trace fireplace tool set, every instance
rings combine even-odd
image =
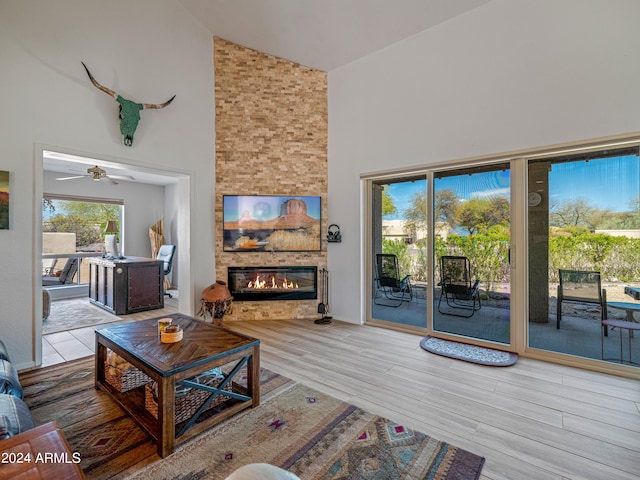
[[[320,277],[321,300],[318,306],[318,313],[323,314],[322,318],[316,319],[313,323],[320,324],[327,324],[331,323],[332,317],[327,315],[329,312],[329,280],[328,269],[322,268],[319,273]]]

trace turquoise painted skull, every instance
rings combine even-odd
[[[99,84],[92,75],[84,63],[82,63],[92,83],[100,90],[106,93],[112,97],[118,102],[119,106],[120,130],[123,136],[125,146],[132,146],[134,135],[140,120],[140,111],[144,109],[160,109],[165,107],[171,103],[174,99],[175,95],[167,101],[161,104],[154,104],[138,103],[124,98],[112,90]]]

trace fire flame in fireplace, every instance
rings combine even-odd
[[[279,284],[275,276],[271,276],[270,281],[266,280],[261,280],[261,275],[257,274],[255,280],[249,281],[247,287],[251,289],[276,289],[280,288],[287,289],[295,289],[299,288],[298,284],[293,282],[289,282],[286,277]]]

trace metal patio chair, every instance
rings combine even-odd
[[[471,267],[469,259],[463,256],[442,256],[440,264],[441,270],[441,280],[439,284],[441,288],[441,292],[438,304],[438,311],[443,314],[468,318],[481,308],[481,302],[479,294],[479,286],[480,280],[477,279],[471,284]],[[442,300],[444,299],[448,308],[443,309]]]
[[[410,281],[411,275],[406,275],[402,278],[400,278],[397,256],[392,254],[376,254],[376,292],[374,298],[374,304],[383,306],[398,307],[404,302],[410,302],[413,298]],[[380,294],[384,297],[379,299]]]
[[[606,299],[604,291],[601,287],[601,272],[595,271],[561,270],[559,272],[559,280],[557,300],[557,329],[559,329],[562,316],[562,302],[584,303],[599,305],[601,310],[601,321],[606,320]],[[607,335],[607,330],[605,325],[605,335]]]

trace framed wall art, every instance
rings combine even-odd
[[[8,171],[0,171],[0,229],[9,229],[9,218],[10,196],[9,186],[10,174]]]
[[[232,252],[285,251],[321,251],[321,196],[264,196],[242,195],[224,195],[223,200],[223,250]]]

